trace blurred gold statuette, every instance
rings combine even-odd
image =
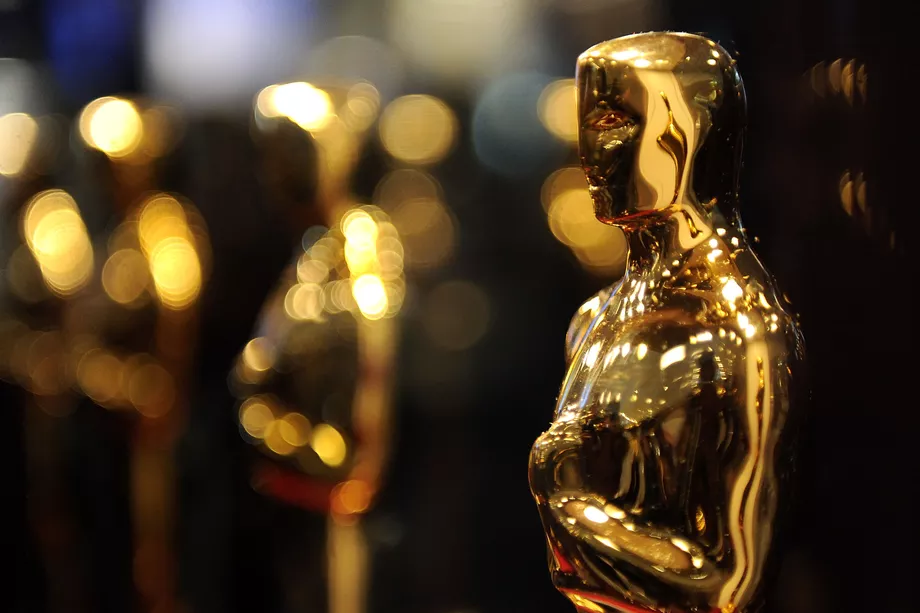
[[[720,45],[699,36],[680,33],[642,33],[595,45],[580,56],[577,68],[577,105],[580,154],[598,219],[625,231],[629,252],[624,278],[587,301],[574,318],[567,337],[568,366],[551,427],[537,439],[530,456],[530,482],[547,534],[553,583],[582,611],[628,611],[733,613],[761,611],[776,558],[775,536],[788,495],[795,430],[803,386],[804,341],[781,293],[750,247],[738,213],[737,182],[745,117],[745,94],[735,63]]]

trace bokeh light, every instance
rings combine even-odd
[[[359,313],[366,319],[373,320],[394,316],[400,310],[405,294],[405,283],[403,279],[404,250],[397,230],[386,213],[376,206],[368,205],[347,210],[341,217],[340,223],[332,230],[322,229],[319,239],[313,230],[307,232],[310,237],[304,239],[305,251],[297,261],[297,281],[287,289],[284,298],[284,311],[290,319],[300,321],[321,320],[324,312],[332,314],[348,311]]]
[[[379,319],[386,314],[388,306],[387,292],[381,279],[376,275],[370,274],[366,274],[359,277],[353,282],[352,291],[355,300],[363,315],[369,319]]]
[[[344,482],[336,486],[332,492],[331,501],[331,506],[334,513],[341,515],[349,515],[362,513],[368,509],[370,505],[372,496],[372,489],[369,484],[364,481],[352,479]]]
[[[406,254],[406,264],[414,269],[431,269],[442,265],[447,262],[453,253],[456,241],[455,222],[450,212],[440,199],[432,198],[414,198],[403,202],[394,210],[392,219],[402,238]]]
[[[25,208],[22,217],[22,232],[28,246],[39,266],[46,285],[55,293],[61,296],[69,296],[87,284],[93,269],[93,252],[88,233],[75,202],[71,196],[62,190],[48,190],[35,195]]]
[[[144,125],[140,113],[131,101],[113,97],[105,97],[93,101],[84,108],[79,119],[79,130],[84,141],[90,146],[101,151],[111,158],[123,158],[135,152],[142,141]]]
[[[402,168],[387,173],[380,181],[375,189],[373,201],[391,214],[403,201],[419,198],[427,198],[442,199],[442,191],[438,181],[429,173],[413,168]]]
[[[99,348],[94,348],[83,354],[78,363],[76,374],[78,385],[87,396],[103,406],[107,406],[120,395],[124,370],[122,361],[109,351]]]
[[[547,211],[550,229],[557,239],[568,246],[584,266],[598,274],[615,276],[623,272],[627,251],[626,239],[622,231],[597,220],[594,213],[594,206],[581,170],[571,167],[557,170],[543,183],[542,198]]]
[[[296,449],[295,445],[291,444],[284,435],[283,431],[285,427],[285,423],[281,420],[276,419],[270,422],[265,426],[263,434],[263,442],[267,448],[278,455],[285,456],[292,454]]]
[[[13,113],[0,116],[0,175],[8,177],[16,177],[25,169],[33,149],[38,133],[38,124],[30,115],[23,113]]]
[[[327,465],[334,468],[342,465],[346,458],[347,454],[347,445],[343,436],[337,429],[330,425],[323,423],[316,426],[314,430],[310,445],[322,461]]]
[[[566,191],[573,190],[587,190],[587,183],[584,171],[580,166],[567,166],[557,170],[550,174],[544,182],[541,189],[541,201],[546,212],[548,212],[552,204],[560,194]]]
[[[405,74],[403,58],[390,46],[381,40],[359,35],[347,35],[330,38],[311,50],[307,62],[307,72],[313,78],[345,82],[360,81],[372,82],[384,99],[390,99],[402,90]]]
[[[188,306],[196,299],[201,287],[201,269],[196,250],[189,240],[178,237],[172,237],[158,243],[149,255],[150,271],[159,297],[166,306],[178,309]]]
[[[28,112],[34,115],[39,113],[41,108],[47,108],[47,96],[43,96],[44,92],[43,79],[37,67],[28,61],[7,57],[0,57],[0,116],[12,113],[23,112]]]
[[[540,99],[552,78],[539,73],[511,73],[496,80],[483,90],[476,103],[473,116],[472,133],[474,149],[480,161],[494,171],[505,176],[516,178],[531,176],[551,169],[563,161],[570,149],[543,128],[538,112]]]
[[[11,293],[27,304],[33,304],[47,297],[48,291],[37,263],[26,245],[21,245],[11,254],[6,267],[6,280]]]
[[[132,406],[142,415],[149,418],[161,417],[171,409],[175,400],[175,389],[172,377],[164,367],[150,359],[140,358],[137,364],[127,363],[125,369],[125,377],[127,384],[127,397]]]
[[[61,393],[68,385],[64,364],[64,338],[59,331],[30,331],[18,338],[13,348],[11,359],[11,366],[20,384],[36,396],[47,396]]]
[[[296,412],[291,412],[283,416],[278,422],[278,428],[280,436],[289,444],[295,447],[302,447],[310,443],[312,430],[311,425],[307,417],[300,413]]]
[[[577,142],[576,88],[574,79],[561,79],[551,83],[543,90],[538,101],[538,112],[540,120],[546,129],[552,134],[563,141],[571,143]]]
[[[347,265],[352,275],[360,275],[366,272],[373,271],[377,263],[377,246],[378,228],[376,223],[366,211],[358,210],[352,210],[343,217],[341,224],[346,240],[344,252]]]
[[[316,320],[320,318],[325,306],[325,299],[322,286],[316,283],[299,283],[292,286],[288,291],[285,297],[284,304],[285,311],[289,317],[295,320]]]
[[[249,341],[244,348],[242,354],[242,360],[247,369],[257,372],[265,372],[273,366],[275,358],[275,349],[273,343],[268,339],[264,337],[258,337]]]
[[[335,116],[334,108],[330,97],[325,91],[305,82],[293,82],[284,84],[268,86],[259,93],[256,104],[258,111],[265,117],[286,117],[307,131],[315,131],[324,128]]]
[[[380,108],[380,93],[374,85],[366,82],[359,82],[349,89],[341,116],[347,127],[356,132],[360,132],[369,128],[377,118]]]
[[[201,289],[202,281],[202,270],[200,258],[194,243],[195,239],[190,227],[183,207],[174,197],[164,194],[151,196],[142,206],[138,218],[138,238],[147,258],[150,272],[159,299],[167,308],[178,309],[186,308],[195,301]]]
[[[476,86],[496,75],[511,68],[510,63],[520,59],[518,52],[537,44],[540,29],[534,21],[538,13],[527,0],[395,0],[387,4],[389,37],[409,60],[424,73],[426,78],[454,87]]]
[[[241,425],[248,435],[256,439],[262,439],[269,424],[274,421],[275,416],[270,403],[265,397],[259,396],[252,396],[243,401],[240,407],[239,414],[239,420]]]
[[[147,0],[144,4],[144,18],[140,21],[144,87],[156,98],[175,100],[185,108],[210,111],[240,111],[250,102],[252,92],[297,71],[311,44],[316,0],[291,1],[287,0]]]
[[[104,291],[114,301],[120,304],[128,306],[138,303],[138,299],[142,297],[149,284],[150,279],[147,262],[142,253],[134,249],[127,248],[115,251],[107,260],[102,270],[102,283]]]
[[[379,124],[380,137],[384,147],[395,159],[412,164],[431,164],[442,160],[448,153],[454,142],[457,129],[457,120],[452,110],[442,101],[429,95],[407,95],[394,100],[384,110]]]

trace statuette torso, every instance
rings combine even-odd
[[[616,286],[594,296],[577,314],[567,336],[569,365],[551,426],[532,449],[530,479],[548,537],[554,584],[584,611],[759,612],[775,555],[773,543],[787,492],[804,350],[801,336],[782,295],[751,249],[737,214],[735,184],[743,111],[743,90],[733,63],[723,49],[701,37],[668,33],[635,35],[596,46],[579,59],[579,108],[582,158],[600,219],[625,230],[630,249],[626,275]],[[725,115],[725,99],[741,104]]]

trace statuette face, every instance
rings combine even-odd
[[[566,337],[568,366],[551,426],[536,442],[530,456],[530,481],[548,539],[551,572],[555,585],[583,611],[760,612],[776,559],[776,536],[786,504],[803,380],[804,343],[788,305],[751,248],[738,216],[737,183],[745,108],[744,91],[732,58],[713,41],[685,33],[646,33],[602,43],[583,53],[578,64],[580,152],[599,220],[624,229],[630,247],[626,274],[618,284],[595,295],[576,315]]]

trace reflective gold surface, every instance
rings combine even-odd
[[[765,590],[776,558],[776,536],[788,492],[796,427],[804,386],[802,337],[784,298],[752,250],[738,215],[737,186],[746,98],[734,61],[715,42],[689,34],[646,32],[593,46],[578,59],[577,80],[580,153],[598,218],[625,231],[630,250],[622,281],[592,297],[576,314],[567,336],[568,369],[550,428],[536,441],[530,456],[530,482],[546,530],[553,581],[582,611],[745,612],[763,611]]]

